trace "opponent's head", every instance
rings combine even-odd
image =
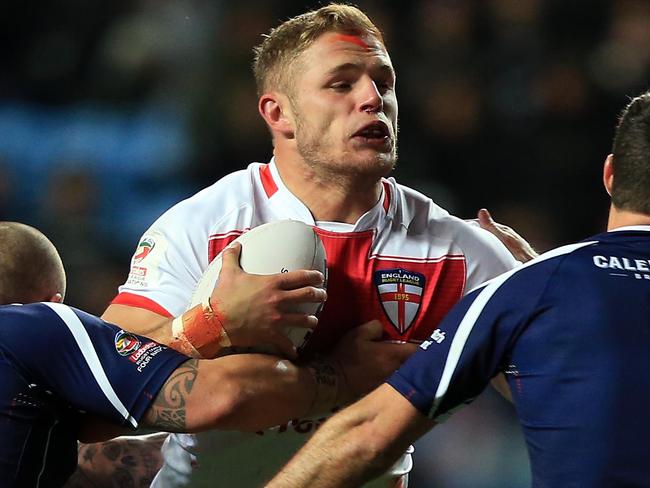
[[[55,247],[47,237],[34,228],[27,225],[15,222],[0,222],[0,304],[19,303],[29,303],[43,301],[62,302],[65,293],[66,279],[62,261]]]
[[[612,151],[606,162],[604,175],[605,185],[612,198],[612,204],[617,210],[641,214],[650,215],[650,92],[646,92],[632,100],[622,112],[616,131]]]
[[[397,105],[394,87],[395,74],[380,31],[363,12],[351,5],[331,4],[290,19],[272,30],[255,50],[254,70],[259,96],[259,110],[271,130],[277,155],[283,154],[296,155],[312,166],[329,166],[336,172],[368,172],[386,174],[394,165],[396,157]]]

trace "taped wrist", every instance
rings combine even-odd
[[[190,357],[214,358],[221,348],[232,346],[219,315],[212,309],[209,299],[204,302],[192,308],[173,320],[172,325],[172,332],[173,338],[169,346]]]
[[[339,365],[335,362],[327,360],[321,357],[318,357],[311,360],[307,365],[313,375],[316,385],[314,398],[307,414],[318,414],[330,411],[333,407],[338,406],[339,400],[342,377],[342,371]]]

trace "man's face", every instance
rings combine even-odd
[[[395,91],[395,75],[390,58],[382,45],[371,36],[356,36],[331,32],[321,36],[299,56],[293,67],[293,83],[290,100],[295,122],[295,135],[298,151],[304,160],[315,169],[337,175],[360,174],[377,177],[387,175],[395,165],[397,148],[397,103]]]

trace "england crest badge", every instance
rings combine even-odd
[[[410,327],[415,320],[419,311],[425,283],[425,275],[399,268],[374,271],[374,281],[382,307],[392,324],[400,334],[404,334]]]

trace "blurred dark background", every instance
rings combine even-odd
[[[68,303],[100,314],[126,277],[130,256],[144,230],[168,207],[227,173],[271,157],[270,139],[256,109],[251,50],[266,30],[289,17],[326,2],[191,0],[80,1],[41,2],[12,0],[0,4],[0,219],[24,221],[45,231],[61,251],[69,276]],[[603,230],[609,201],[600,183],[601,165],[609,150],[618,113],[632,97],[650,88],[650,0],[406,0],[357,2],[383,30],[397,72],[400,121],[398,181],[421,190],[457,216],[472,218],[480,206],[488,206],[496,219],[514,227],[541,251]],[[528,483],[527,464],[522,439],[509,407],[489,392],[419,443],[411,487],[519,487]]]

